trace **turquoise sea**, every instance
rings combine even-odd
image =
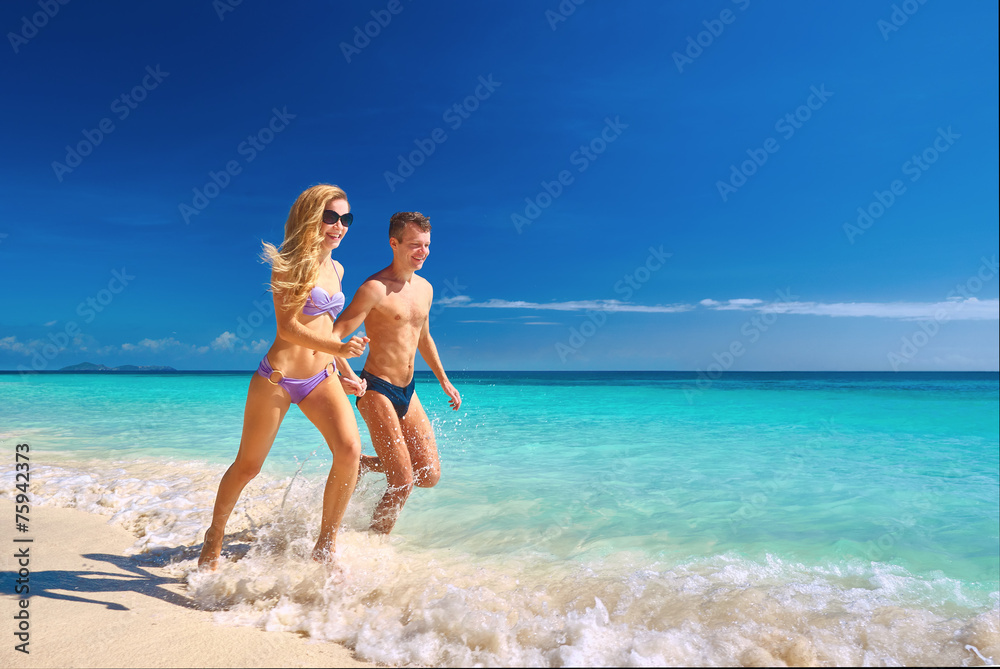
[[[225,624],[247,624],[345,643],[367,659],[393,665],[492,666],[812,665],[977,665],[1000,660],[1000,378],[997,373],[732,373],[713,381],[684,373],[455,373],[450,377],[463,396],[462,410],[452,412],[432,376],[418,373],[417,390],[436,428],[443,473],[437,488],[415,490],[390,538],[373,537],[363,530],[386,479],[370,473],[358,484],[338,546],[343,572],[331,575],[309,561],[330,454],[318,432],[292,407],[260,476],[247,488],[229,524],[228,561],[215,574],[199,574],[193,567],[219,479],[238,447],[249,372],[162,374],[0,374],[0,440],[9,454],[20,441],[31,443],[34,504],[75,507],[104,515],[136,534],[135,559],[151,560],[188,579],[189,594]],[[0,477],[5,495],[15,490],[12,470]],[[363,421],[358,416],[365,452],[373,453]]]

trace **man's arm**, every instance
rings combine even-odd
[[[461,405],[461,396],[448,379],[441,362],[434,342],[429,332],[429,314],[423,324],[418,342],[418,350],[423,358],[439,381],[443,390],[449,398],[449,404],[454,410],[458,410]]]
[[[341,313],[334,325],[332,336],[338,339],[346,333],[354,332],[364,321],[370,311],[380,300],[385,295],[380,283],[373,281],[366,281],[358,290],[351,302]],[[348,394],[363,395],[367,385],[366,381],[360,379],[350,366],[347,360],[341,357],[336,357],[337,367],[342,379],[347,379],[343,383]],[[369,339],[363,336],[362,340],[367,343]]]
[[[357,376],[353,371],[345,358],[335,358],[338,377],[346,394],[360,397],[364,395],[367,390],[367,381]]]
[[[346,358],[339,356],[335,356],[336,368],[342,385],[346,393],[356,395],[359,397],[363,396],[367,388],[367,382],[359,378],[354,372]],[[346,271],[341,263],[333,261],[342,287]],[[367,337],[362,337],[362,341],[369,342]]]
[[[367,280],[358,290],[350,303],[341,313],[335,322],[332,334],[334,338],[339,338],[354,331],[361,326],[371,310],[381,301],[385,294],[383,285],[379,281]]]

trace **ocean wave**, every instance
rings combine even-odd
[[[345,536],[338,571],[309,563],[307,541],[277,549],[281,542],[265,541],[239,561],[208,575],[179,564],[195,599],[218,610],[218,622],[302,633],[315,639],[342,642],[367,659],[393,665],[438,666],[766,666],[976,664],[980,662],[965,646],[975,647],[987,657],[996,657],[1000,648],[997,605],[981,610],[938,600],[943,592],[962,590],[953,582],[932,583],[888,567],[811,568],[773,558],[762,564],[727,555],[676,566],[607,564],[592,566],[503,561],[470,563],[457,556],[428,556],[360,534]]]
[[[310,555],[318,527],[323,478],[308,470],[291,477],[260,476],[247,486],[230,522],[225,559],[216,573],[198,572],[195,561],[223,468],[202,463],[151,459],[125,462],[96,461],[32,466],[34,504],[71,507],[104,515],[136,536],[132,551],[186,580],[191,598],[214,612],[217,622],[308,634],[311,638],[347,644],[362,658],[391,665],[452,666],[894,665],[975,665],[1000,659],[1000,593],[938,574],[914,574],[897,565],[855,559],[811,566],[770,554],[761,560],[730,553],[669,562],[636,551],[585,561],[560,560],[542,551],[523,550],[483,557],[454,549],[421,547],[403,535],[380,537],[363,531],[381,489],[373,476],[361,480],[339,540],[335,568],[312,563]],[[0,475],[0,490],[14,492],[13,472]]]

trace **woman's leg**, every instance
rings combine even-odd
[[[360,437],[355,417],[349,401],[337,377],[333,375],[322,382],[305,398],[299,403],[299,407],[309,420],[318,428],[332,451],[333,461],[324,492],[322,518],[319,536],[312,557],[318,561],[329,562],[333,557],[337,532],[356,484],[361,447]]]
[[[255,372],[250,382],[245,409],[242,435],[239,450],[234,462],[225,473],[220,483],[215,503],[211,525],[206,532],[204,543],[198,563],[214,570],[220,554],[227,521],[245,485],[257,475],[272,445],[280,424],[290,405],[289,395],[283,389],[272,384]]]

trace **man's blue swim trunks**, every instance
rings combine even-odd
[[[385,380],[370,373],[363,369],[359,374],[359,378],[367,380],[367,389],[378,393],[388,398],[395,410],[398,418],[402,419],[408,411],[415,385],[415,378],[411,380],[405,388],[394,385]],[[356,403],[360,398],[356,398]]]

